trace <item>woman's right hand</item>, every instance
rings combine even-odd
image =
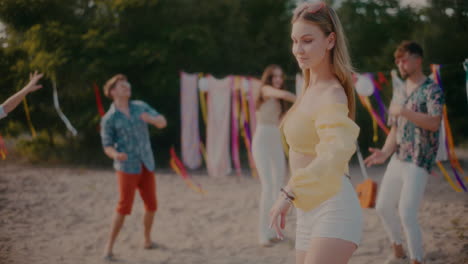
[[[285,199],[283,195],[280,195],[270,211],[270,228],[274,228],[276,232],[278,238],[282,240],[284,239],[284,236],[281,230],[285,228],[286,220],[286,215],[289,210],[291,206],[291,203],[287,200]],[[279,221],[280,225],[278,227],[278,223]]]
[[[35,91],[43,87],[42,86],[42,85],[36,83],[43,77],[43,74],[39,74],[36,70],[34,73],[30,73],[30,81],[24,88],[28,93],[31,92]]]

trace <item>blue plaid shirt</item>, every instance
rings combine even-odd
[[[120,111],[112,104],[110,108],[101,120],[101,138],[103,147],[113,147],[119,152],[126,153],[129,158],[125,161],[114,160],[114,167],[116,170],[131,174],[137,174],[141,172],[142,166],[142,162],[149,171],[154,171],[155,165],[153,154],[150,141],[148,126],[139,116],[143,113],[147,113],[153,116],[159,115],[159,113],[144,102],[135,100],[129,102],[129,106],[130,118]]]

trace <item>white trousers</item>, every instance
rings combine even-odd
[[[380,186],[376,206],[376,210],[382,221],[385,229],[392,243],[398,244],[402,245],[401,224],[402,224],[408,247],[411,259],[421,261],[423,257],[423,246],[421,230],[418,221],[418,211],[420,207],[428,177],[428,172],[424,169],[412,163],[402,161],[393,156],[389,163]]]
[[[258,124],[253,139],[252,148],[253,156],[261,182],[261,194],[259,210],[259,243],[267,243],[269,239],[275,238],[276,236],[275,232],[269,228],[269,212],[280,193],[281,186],[283,188],[286,172],[286,162],[283,149],[280,130],[276,125]]]

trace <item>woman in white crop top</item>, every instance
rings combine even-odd
[[[265,70],[262,76],[262,84],[256,106],[257,106],[256,117],[257,123],[252,146],[253,156],[260,178],[262,187],[261,194],[259,214],[259,241],[260,245],[267,247],[271,246],[276,240],[275,230],[269,229],[269,210],[278,196],[278,191],[284,183],[286,171],[286,162],[281,141],[281,135],[279,129],[280,118],[284,112],[283,101],[294,102],[296,96],[284,89],[283,70],[277,65],[269,65]]]

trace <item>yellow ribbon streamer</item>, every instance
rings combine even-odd
[[[372,118],[373,128],[373,141],[375,144],[378,140],[378,127],[377,123],[374,118]]]
[[[7,150],[5,146],[5,144],[1,135],[0,136],[0,156],[2,160],[5,160],[7,155]]]
[[[246,118],[247,123],[251,123],[249,121],[249,111],[247,101],[246,95],[245,91],[242,86],[238,86],[239,90],[240,90],[242,105],[243,110],[245,115],[245,120]]]
[[[202,189],[199,187],[195,185],[188,179],[184,177],[179,168],[178,168],[174,159],[171,159],[170,161],[170,165],[173,170],[180,176],[181,176],[188,187],[193,190],[201,194],[206,194],[206,192]]]
[[[29,109],[28,104],[26,98],[24,98],[23,101],[24,110],[26,115],[26,117],[28,124],[29,127],[33,138],[35,138],[37,134],[36,135],[36,131],[32,123]]]
[[[373,109],[368,97],[365,97],[365,101],[370,110],[372,118],[373,128],[373,141],[375,144],[378,140],[378,127],[377,122],[372,114]]]
[[[206,165],[207,163],[207,161],[206,150],[203,142],[200,139],[200,150],[204,159],[205,163]]]
[[[462,190],[456,185],[454,183],[450,177],[440,161],[438,161],[436,162],[439,168],[447,181],[453,189],[457,192],[462,192]]]
[[[373,109],[368,97],[359,97],[361,100],[361,102],[368,111],[370,115],[372,120],[373,132],[373,141],[375,144],[378,140],[378,130],[377,121],[376,121],[372,111]]]
[[[448,120],[447,108],[444,104],[443,111],[444,119],[444,123],[446,131],[446,135],[448,144],[448,150],[450,154],[450,161],[451,165],[457,169],[461,174],[464,174],[464,172],[460,165],[460,164],[456,155],[455,152],[454,142],[451,128],[450,124]]]
[[[200,103],[202,114],[203,120],[206,127],[207,124],[207,107],[206,96],[205,98],[206,93],[205,91],[199,90]]]

